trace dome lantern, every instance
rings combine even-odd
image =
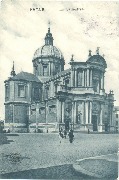
[[[48,29],[48,33],[46,33],[45,40],[45,45],[52,45],[53,47],[53,40],[52,33],[50,33],[50,26]]]

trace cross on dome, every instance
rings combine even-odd
[[[50,33],[50,25],[51,25],[50,21],[48,21],[48,33]]]

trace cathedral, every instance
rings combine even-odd
[[[23,72],[16,74],[14,64],[11,72],[11,76],[6,80],[4,81],[5,85],[5,126],[10,129],[11,132],[47,132],[58,131],[61,126],[67,130],[71,128],[78,131],[95,131],[100,132],[109,131],[113,131],[114,127],[113,114],[114,100],[114,96],[113,91],[110,91],[108,95],[105,91],[105,72],[107,65],[103,55],[102,57],[99,53],[99,48],[97,48],[96,52],[93,56],[90,49],[86,62],[75,61],[73,54],[69,62],[71,68],[64,70],[65,60],[62,53],[58,48],[54,46],[54,40],[49,27],[44,40],[44,45],[36,50],[33,57],[32,61],[33,65],[33,73]]]

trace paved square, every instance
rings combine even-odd
[[[62,169],[62,168],[57,168],[57,176],[59,173],[59,178],[62,173],[61,172],[66,170],[70,172],[70,168],[68,170],[68,166],[70,167],[70,165],[75,163],[77,159],[81,159],[93,156],[106,155],[106,154],[117,153],[118,147],[118,135],[116,134],[86,134],[76,133],[74,134],[75,138],[73,142],[74,143],[70,143],[68,137],[66,138],[68,139],[62,139],[62,140],[61,144],[59,139],[58,134],[18,134],[14,135],[10,134],[6,134],[4,138],[3,139],[1,135],[0,156],[0,168],[1,178],[7,178],[9,177],[4,175],[9,172],[12,176],[12,172],[17,172],[14,178],[24,178],[28,177],[28,173],[29,169],[30,171],[34,169],[34,173],[37,169],[45,168],[49,167],[62,165],[66,165],[65,167],[63,166],[63,171]],[[37,177],[38,171],[37,174],[33,174],[32,173],[31,178],[44,178],[44,176],[38,176]],[[50,176],[50,171],[51,170],[47,169],[49,173],[49,178],[53,178],[53,176]],[[25,172],[26,176],[21,173],[22,175],[21,176],[19,171]],[[71,173],[72,175],[72,179],[76,175]],[[46,179],[47,175],[47,173],[45,177]],[[53,172],[54,174],[54,169]]]

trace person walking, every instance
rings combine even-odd
[[[66,140],[66,138],[67,132],[64,128],[64,136]]]
[[[69,140],[71,144],[73,142],[74,134],[73,136],[73,131],[72,128],[69,132]]]
[[[61,136],[61,132],[59,132],[59,138],[61,144],[62,137]]]

